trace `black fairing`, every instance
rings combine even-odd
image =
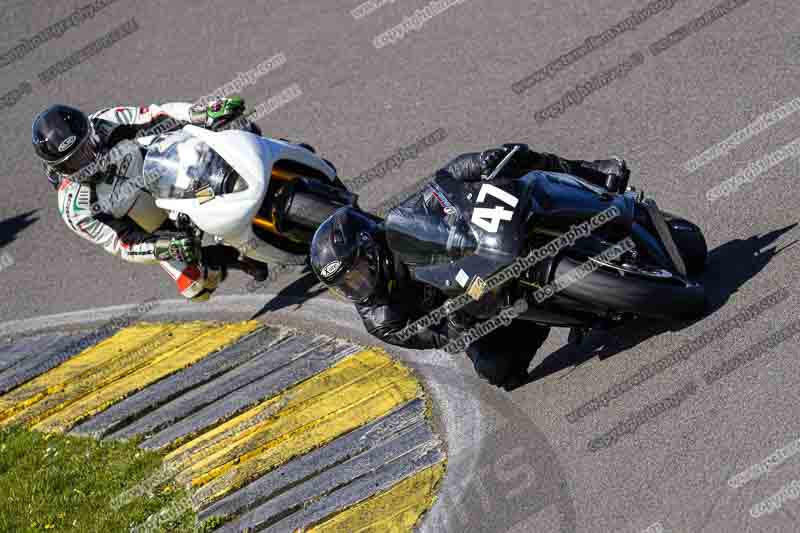
[[[562,173],[535,171],[520,179],[529,179],[533,181],[531,188],[534,199],[532,203],[533,230],[540,232],[551,230],[560,234],[569,230],[571,225],[579,224],[612,207],[616,207],[620,212],[620,216],[612,220],[603,229],[613,231],[625,236],[630,232],[634,214],[634,202],[632,197],[608,193],[577,177]]]
[[[401,261],[408,265],[412,276],[418,281],[431,285],[451,295],[462,292],[478,276],[484,280],[513,261],[523,253],[526,240],[530,231],[551,235],[548,240],[612,206],[617,206],[623,214],[608,225],[615,225],[623,232],[629,232],[633,215],[633,200],[621,195],[604,195],[603,191],[573,176],[551,172],[535,171],[516,179],[497,179],[490,181],[462,182],[449,177],[437,177],[419,193],[388,213],[385,224],[387,240],[391,249]],[[495,222],[488,211],[482,212],[475,209],[494,210]]]

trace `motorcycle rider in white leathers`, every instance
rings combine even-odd
[[[235,96],[204,104],[170,103],[140,107],[118,107],[102,109],[88,117],[76,109],[61,105],[51,106],[36,117],[33,124],[33,143],[36,153],[44,162],[49,181],[58,190],[58,207],[64,221],[73,232],[125,261],[146,264],[160,264],[176,283],[181,295],[194,301],[207,300],[225,276],[225,265],[210,266],[204,261],[200,264],[200,244],[192,233],[187,231],[158,231],[174,225],[159,213],[151,196],[141,189],[144,149],[161,130],[186,123],[215,128],[222,124],[231,124],[244,108],[242,99]],[[220,246],[208,247],[236,261],[235,250]],[[239,124],[257,133],[257,126],[240,119]],[[148,227],[143,220],[157,223],[158,227]]]

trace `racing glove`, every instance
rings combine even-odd
[[[238,94],[230,97],[215,100],[207,103],[208,104],[201,103],[193,105],[190,110],[190,119],[192,124],[202,126],[210,129],[214,129],[224,124],[229,123],[243,114],[245,106],[244,100]]]
[[[159,232],[154,247],[154,255],[158,260],[165,261],[176,260],[188,264],[199,264],[201,257],[201,252],[200,243],[194,236],[183,233],[173,233]]]
[[[481,153],[479,157],[481,174],[483,179],[487,179],[497,167],[508,155],[515,147],[517,150],[504,168],[504,174],[518,174],[525,171],[530,165],[532,159],[534,159],[536,154],[532,152],[527,144],[517,143],[507,143],[498,148],[490,149]]]

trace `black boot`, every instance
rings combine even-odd
[[[540,326],[523,321],[515,320],[507,327],[509,335],[525,348],[521,350],[517,350],[512,359],[512,364],[508,376],[502,386],[507,391],[515,389],[529,382],[529,367],[539,348],[543,345],[550,333],[550,327]]]
[[[549,327],[538,326],[528,322],[514,319],[509,325],[498,328],[472,343],[467,349],[467,354],[472,361],[477,373],[491,384],[505,389],[509,391],[528,382],[528,368],[537,351],[545,341],[550,331]]]

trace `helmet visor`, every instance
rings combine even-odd
[[[348,268],[346,272],[333,282],[329,287],[338,294],[353,302],[360,302],[371,296],[374,292],[378,283],[378,264],[372,252],[360,253],[353,265]]]

